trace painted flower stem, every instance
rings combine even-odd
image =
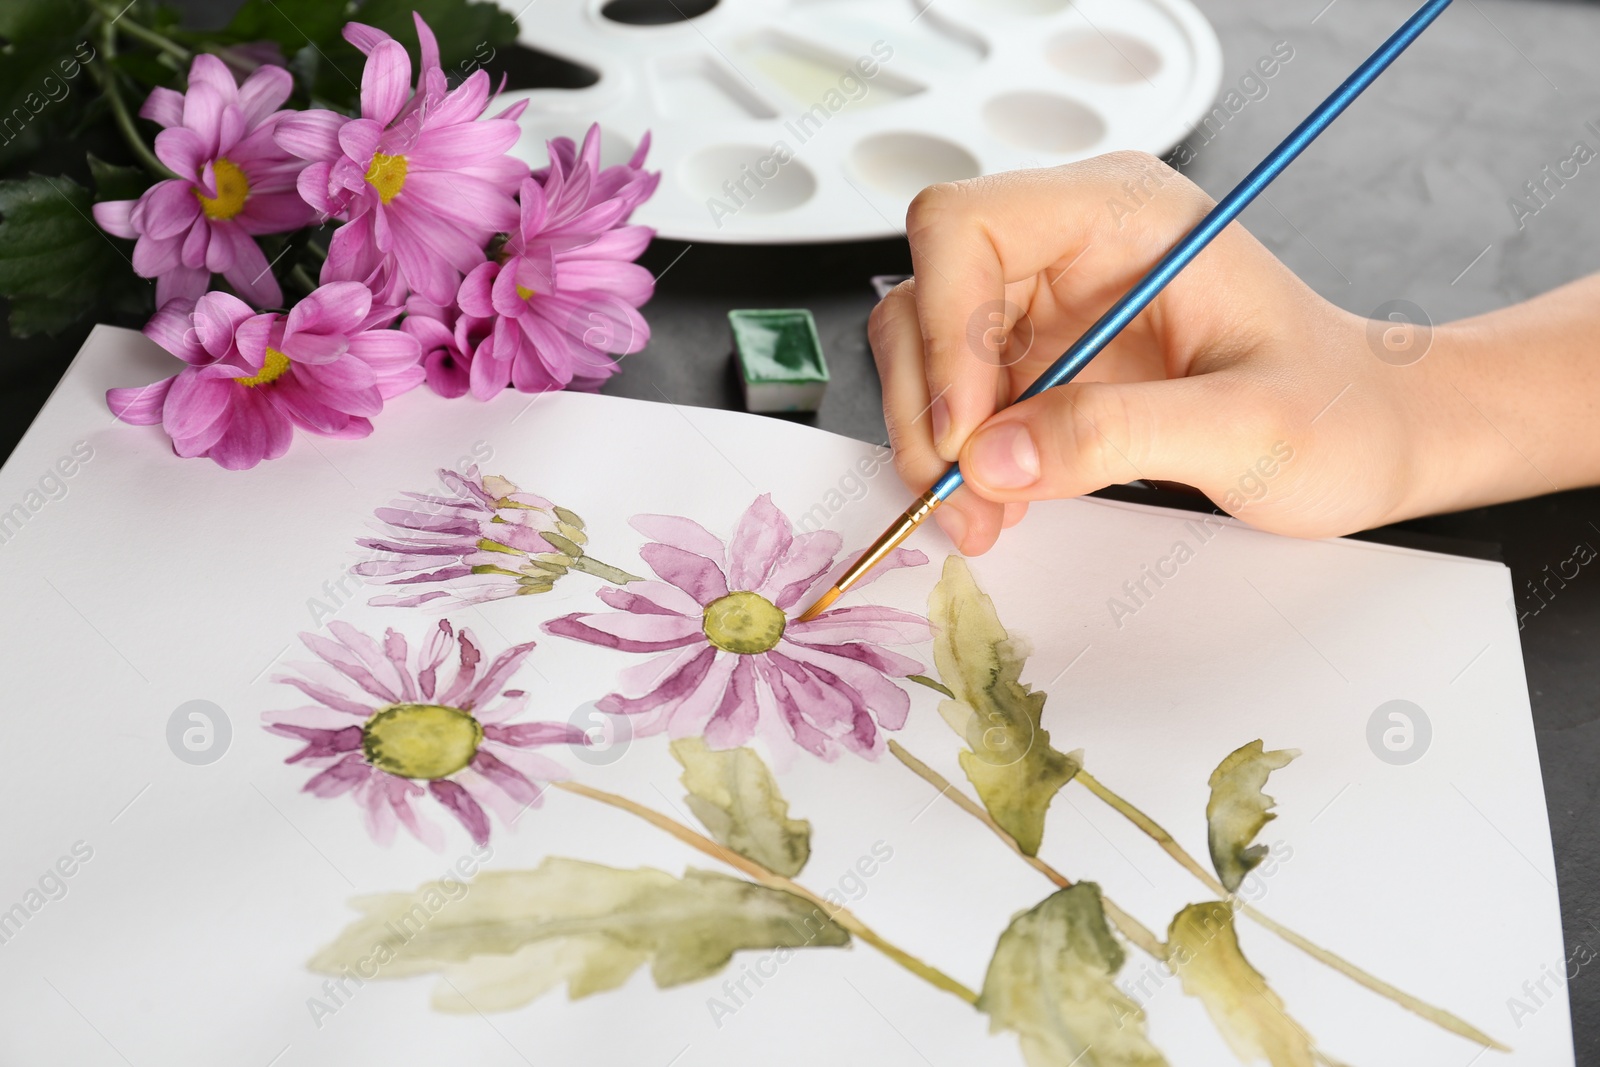
[[[1507,1047],[1449,1012],[1431,1005],[1379,979],[1339,956],[1319,946],[1260,912],[1250,905],[1235,898],[1229,901],[1234,909],[1319,961],[1372,991],[1379,994],[1448,1031],[1498,1051],[1511,1051]],[[1093,777],[1087,770],[1080,769],[1074,779],[1136,826],[1221,899],[1230,900],[1224,886],[1155,821]]]
[[[609,805],[646,821],[702,853],[728,865],[758,884],[797,896],[817,906],[833,921],[901,966],[937,988],[955,995],[970,1005],[976,1005],[979,995],[963,984],[885,940],[846,908],[837,908],[804,887],[723,846],[688,827],[650,808],[624,797],[572,781],[550,782],[553,787]]]
[[[985,826],[1026,862],[1060,888],[1070,887],[1073,882],[1040,858],[1024,853],[1012,835],[999,825],[981,805],[973,801],[935,770],[912,754],[892,738],[888,743],[889,750],[900,762]],[[1102,894],[1102,905],[1107,916],[1128,941],[1136,945],[1158,961],[1165,962],[1169,956],[1166,947],[1154,933]]]
[[[644,580],[638,576],[597,560],[587,555],[580,555],[568,565],[571,570],[585,573],[614,585],[620,586]]]

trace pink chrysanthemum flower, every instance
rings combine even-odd
[[[439,468],[440,484],[454,496],[407,492],[401,505],[377,509],[376,518],[383,524],[381,536],[360,539],[357,544],[380,555],[353,566],[353,572],[385,585],[420,587],[421,591],[404,596],[386,595],[371,599],[372,606],[413,607],[446,597],[453,604],[478,604],[497,599],[548,592],[568,571],[579,571],[619,584],[640,579],[589,557],[584,550],[587,539],[583,520],[576,514],[497,475],[481,475],[475,465],[463,473]]]
[[[295,427],[324,436],[360,438],[372,432],[369,417],[380,412],[384,400],[413,388],[422,381],[418,341],[403,332],[382,328],[395,319],[400,309],[373,304],[368,289],[356,282],[325,285],[301,300],[287,315],[254,312],[239,299],[221,292],[207,293],[196,303],[176,299],[163,307],[145,327],[144,333],[189,366],[179,374],[148,386],[109,390],[106,400],[121,421],[143,425],[161,423],[180,457],[207,456],[227,469],[246,469],[286,453]]]
[[[423,367],[427,383],[434,392],[446,398],[457,398],[468,393],[474,355],[481,343],[491,335],[494,325],[493,319],[480,318],[463,313],[456,306],[438,307],[413,295],[406,303],[406,317],[399,328],[417,339],[421,347]]]
[[[484,318],[499,316],[492,337],[476,351],[471,378],[473,396],[488,400],[512,383],[519,391],[538,392],[568,388],[595,389],[618,369],[614,356],[638,352],[649,342],[650,327],[636,309],[653,296],[654,278],[634,261],[654,236],[648,227],[624,224],[636,207],[654,191],[660,176],[641,169],[650,143],[647,135],[628,164],[599,168],[600,128],[593,126],[579,151],[569,138],[550,142],[551,165],[521,184],[519,222],[496,261],[482,263],[467,276],[456,298],[465,313]]]
[[[569,615],[544,624],[548,633],[627,652],[664,653],[622,673],[622,687],[596,703],[603,713],[643,716],[636,734],[666,730],[673,738],[700,735],[715,749],[742,746],[759,732],[775,744],[792,743],[818,756],[832,759],[842,747],[872,758],[883,748],[882,729],[900,730],[909,712],[909,695],[892,680],[919,673],[921,664],[884,646],[926,641],[930,631],[926,619],[906,611],[868,604],[834,608],[803,624],[786,616],[809,592],[844,569],[834,561],[842,542],[833,531],[795,534],[789,521],[764,494],[747,510],[728,544],[687,518],[653,515],[636,517],[631,524],[651,539],[640,554],[661,580],[599,591],[599,597],[616,612]],[[921,552],[900,549],[874,573],[927,562]]]
[[[442,622],[415,650],[392,628],[381,642],[336,620],[328,625],[332,638],[304,632],[301,640],[321,661],[294,665],[298,673],[273,679],[296,688],[315,703],[289,710],[263,713],[266,730],[304,742],[304,747],[284,761],[318,769],[303,790],[324,798],[350,794],[364,811],[369,832],[382,845],[390,842],[399,823],[430,848],[442,849],[445,839],[437,826],[419,815],[412,803],[427,794],[458,820],[480,846],[490,839],[489,808],[509,827],[529,807],[540,803],[543,784],[567,777],[561,765],[531,750],[539,746],[588,743],[585,733],[574,726],[552,722],[511,723],[528,704],[525,691],[503,688],[535,645],[530,642],[506,650],[480,671],[483,656],[471,633]]]
[[[292,76],[279,66],[260,66],[239,86],[222,59],[202,53],[192,59],[187,93],[155,88],[139,113],[166,128],[154,140],[155,155],[178,177],[155,184],[136,201],[112,201],[94,205],[94,217],[101,227],[117,236],[136,240],[132,265],[140,276],[157,278],[157,306],[173,299],[196,300],[208,289],[212,273],[221,273],[240,296],[258,307],[280,306],[283,294],[252,235],[288,232],[308,224],[315,215],[296,191],[296,179],[304,163],[279,147],[274,139],[275,126],[289,113],[277,110],[292,91]]]
[[[526,104],[515,105],[494,119],[479,121],[490,101],[489,74],[477,69],[455,90],[448,91],[434,36],[419,16],[415,17],[423,59],[416,93],[411,93],[411,61],[404,47],[378,30],[352,22],[344,36],[368,55],[360,92],[361,116],[355,120],[328,110],[306,110],[281,121],[276,134],[279,146],[310,162],[299,176],[298,189],[305,200],[325,216],[347,221],[332,237],[320,280],[362,280],[386,303],[400,303],[414,290],[435,306],[451,304],[463,275],[485,259],[484,248],[495,233],[511,230],[517,222],[516,190],[529,169],[506,152],[521,136],[516,118]]]

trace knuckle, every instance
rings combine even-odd
[[[944,220],[959,213],[959,206],[966,198],[967,190],[964,182],[942,182],[923,188],[912,200],[907,211],[907,230],[911,235],[939,225]]]
[[[1059,460],[1066,469],[1085,482],[1095,482],[1091,489],[1138,476],[1136,465],[1130,457],[1133,444],[1134,415],[1129,406],[1125,391],[1097,383],[1086,383],[1065,393],[1065,401],[1069,406],[1068,417],[1057,424],[1067,426],[1069,431],[1058,443]]]

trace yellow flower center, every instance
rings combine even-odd
[[[521,300],[529,300],[535,295],[535,291],[527,288],[519,284],[516,287],[517,294]]]
[[[232,219],[242,211],[249,193],[249,183],[242,170],[227,158],[219,158],[212,163],[218,193],[216,197],[207,197],[198,189],[193,190],[207,218],[214,220]]]
[[[260,372],[253,376],[235,379],[238,384],[248,387],[254,387],[271,383],[283,375],[290,368],[290,360],[288,356],[272,348],[266,348],[264,364]]]
[[[365,180],[377,190],[383,203],[388,204],[401,192],[404,186],[408,168],[406,157],[399,155],[388,155],[375,152],[368,170],[365,175]]]
[[[783,612],[767,599],[753,592],[737,590],[706,605],[703,615],[703,631],[708,640],[717,647],[736,654],[756,654],[768,651],[778,644],[785,630],[786,618]]]
[[[376,711],[363,727],[363,750],[368,762],[387,773],[410,779],[440,779],[455,773],[468,765],[474,757],[483,738],[483,728],[468,712],[447,706],[420,704],[394,704]]]

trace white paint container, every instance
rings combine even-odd
[[[1019,168],[1057,165],[1120,148],[1163,153],[1178,143],[1211,107],[1221,79],[1221,49],[1213,30],[1189,0],[839,0],[723,0],[704,15],[665,25],[628,25],[605,16],[606,0],[540,0],[519,12],[521,41],[596,70],[600,80],[590,87],[507,93],[507,100],[529,99],[517,153],[536,167],[546,163],[545,140],[560,135],[578,139],[597,120],[605,133],[605,163],[627,159],[647,129],[653,136],[649,164],[666,172],[660,190],[634,217],[670,238],[731,243],[817,242],[884,237],[903,232],[904,211],[915,194],[929,184]]]

